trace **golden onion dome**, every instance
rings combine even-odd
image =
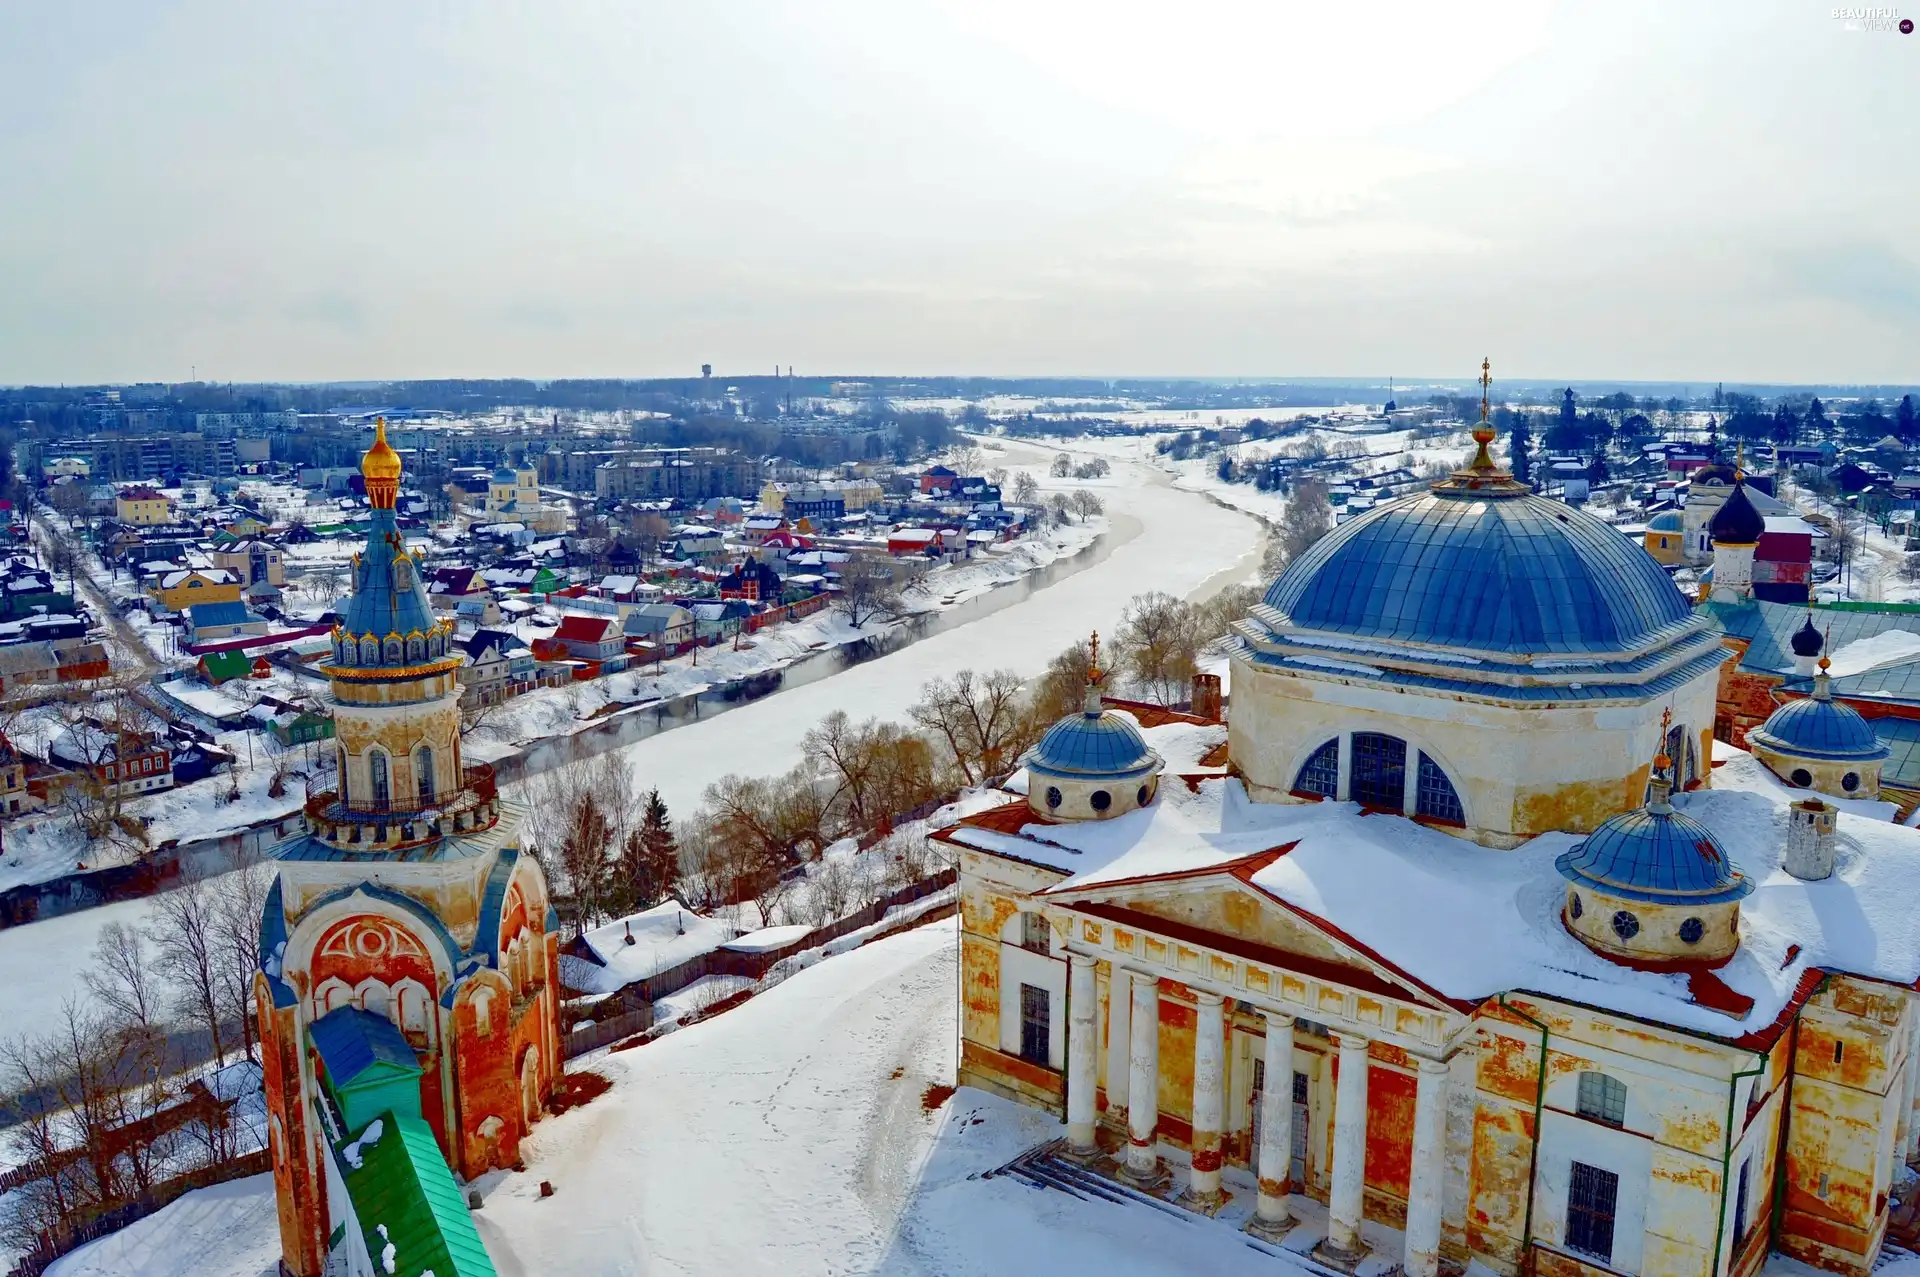
[[[403,468],[400,455],[387,443],[384,418],[377,418],[376,423],[376,440],[364,456],[360,467],[363,477],[370,481],[398,482]]]

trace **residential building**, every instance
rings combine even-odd
[[[170,503],[164,494],[148,485],[135,485],[117,490],[115,500],[115,516],[120,522],[137,527],[165,525],[171,521]]]
[[[164,740],[146,733],[116,729],[91,722],[83,722],[71,726],[53,738],[48,747],[50,762],[90,776],[106,795],[119,796],[172,788],[174,781],[169,750]]]
[[[180,569],[161,574],[149,592],[167,611],[181,613],[198,604],[227,603],[239,604],[241,595],[241,582],[234,573],[223,568],[208,569]]]
[[[214,565],[233,574],[244,588],[263,583],[279,587],[286,585],[283,551],[278,546],[258,538],[257,534],[247,534],[233,544],[210,550],[209,556]],[[246,520],[253,525],[258,520]]]
[[[563,616],[552,641],[575,659],[602,662],[621,656],[625,650],[624,639],[618,622],[612,617],[570,614]]]

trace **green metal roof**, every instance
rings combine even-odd
[[[207,673],[211,678],[222,681],[249,676],[251,669],[251,660],[245,653],[238,651],[217,651],[206,654],[201,658]]]
[[[1793,634],[1804,624],[1809,610],[1803,605],[1749,600],[1738,604],[1705,602],[1697,609],[1711,617],[1725,633],[1750,643],[1738,666],[1743,672],[1794,675],[1795,665],[1791,642]],[[1813,609],[1814,625],[1828,636],[1827,647],[1829,654],[1853,642],[1895,629],[1920,631],[1920,619],[1912,608],[1902,605],[1870,604],[1844,608],[1821,606]],[[1836,694],[1843,694],[1836,684]]]
[[[432,1131],[423,1120],[386,1113],[376,1120],[383,1126],[379,1139],[357,1145],[358,1169],[343,1155],[340,1169],[376,1271],[384,1271],[382,1256],[387,1244],[394,1247],[393,1277],[419,1277],[428,1270],[436,1277],[498,1277]]]

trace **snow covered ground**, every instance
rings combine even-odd
[[[263,1174],[189,1193],[156,1214],[91,1243],[54,1262],[45,1277],[161,1277],[206,1274],[210,1277],[269,1277],[277,1270],[280,1248],[271,1175]]]
[[[1249,1245],[1233,1219],[1207,1220],[1036,1189],[1008,1177],[975,1178],[1061,1132],[1055,1118],[966,1089],[943,1101],[928,1088],[951,1083],[955,1068],[955,924],[949,920],[896,935],[810,967],[735,1009],[636,1049],[591,1060],[614,1087],[584,1108],[539,1124],[528,1144],[525,1173],[491,1173],[475,1183],[486,1203],[474,1217],[502,1277],[555,1273],[592,1277],[638,1274],[881,1274],[920,1277],[987,1277],[1052,1270],[1143,1277],[1198,1271],[1241,1277],[1305,1270]],[[58,1277],[137,1271],[148,1277],[258,1277],[276,1239],[266,1183],[253,1180],[192,1196],[118,1237],[136,1268],[59,1267]],[[1253,1196],[1252,1183],[1228,1176],[1241,1214]],[[263,1249],[239,1244],[249,1226]]]
[[[1072,483],[1047,479],[1045,471],[1056,450],[1005,440],[1001,464],[1033,470],[1045,488],[1087,487],[1107,504],[1112,552],[1106,559],[1044,589],[1015,605],[810,684],[622,748],[639,784],[658,788],[674,812],[692,811],[706,785],[723,774],[767,775],[784,772],[798,762],[801,736],[835,708],[856,715],[900,719],[928,680],[964,669],[1010,668],[1025,676],[1038,675],[1053,656],[1095,628],[1110,632],[1131,596],[1156,589],[1180,596],[1206,594],[1249,575],[1257,565],[1263,532],[1255,521],[1180,491],[1155,469],[1123,460],[1108,479]]]

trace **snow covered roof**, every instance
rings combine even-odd
[[[735,937],[736,927],[690,912],[676,902],[670,901],[653,908],[584,933],[581,940],[603,964],[591,977],[593,986],[580,989],[584,993],[610,993],[722,946]]]
[[[1461,1006],[1520,989],[1730,1039],[1767,1029],[1787,1008],[1812,972],[1836,970],[1910,986],[1920,979],[1920,831],[1891,823],[1892,804],[1839,800],[1840,861],[1832,878],[1815,883],[1792,878],[1781,869],[1787,807],[1796,796],[1746,753],[1719,745],[1711,787],[1675,797],[1675,805],[1706,827],[1756,889],[1742,904],[1741,949],[1715,974],[1749,1009],[1735,1016],[1696,1002],[1686,975],[1626,969],[1599,957],[1566,931],[1559,916],[1565,890],[1554,860],[1581,840],[1577,834],[1546,834],[1510,852],[1486,849],[1403,818],[1362,812],[1353,803],[1253,804],[1235,778],[1165,785],[1149,808],[1095,823],[1012,825],[1018,814],[963,823],[941,834],[947,840],[1066,873],[1051,895],[1173,874],[1191,877],[1239,865],[1249,885],[1348,945],[1356,941],[1385,963]],[[1148,742],[1171,755],[1188,753],[1150,727]]]

